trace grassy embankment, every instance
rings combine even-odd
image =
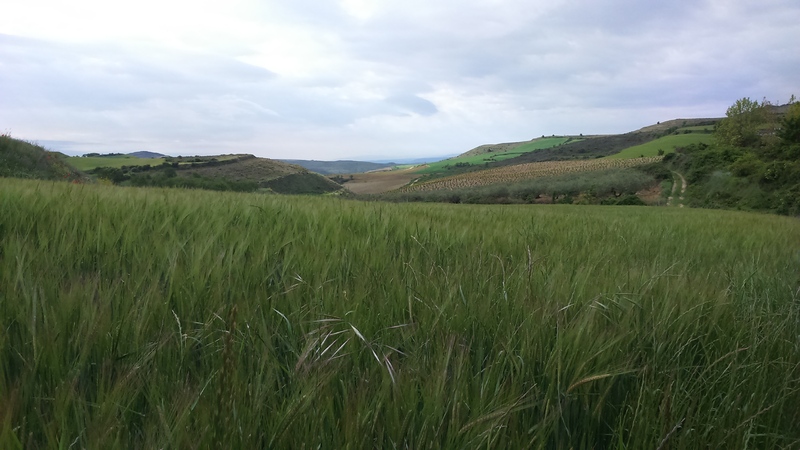
[[[657,156],[660,150],[665,154],[674,153],[676,147],[686,147],[693,144],[710,144],[713,140],[713,135],[701,132],[701,130],[709,127],[701,127],[697,132],[692,132],[684,134],[676,134],[665,136],[643,144],[627,148],[616,154],[606,157],[606,159],[626,159],[633,158]],[[689,129],[698,127],[686,127]]]
[[[512,146],[507,150],[499,152],[488,152],[477,154],[460,156],[432,163],[427,164],[415,172],[419,174],[433,174],[443,172],[453,168],[466,167],[469,165],[483,165],[486,163],[514,158],[523,154],[543,149],[555,147],[573,139],[568,137],[547,137],[533,140],[533,141]]]
[[[13,138],[6,134],[0,134],[0,177],[8,177],[72,181],[84,179],[85,175],[67,163],[68,157],[60,153],[47,151],[44,147],[34,143]]]
[[[153,189],[135,189],[0,179],[0,448],[332,448],[395,447],[418,448],[656,448],[666,441],[670,448],[792,448],[800,444],[800,302],[798,298],[800,224],[791,218],[724,211],[674,209],[554,206],[533,207],[364,203],[331,199]]]

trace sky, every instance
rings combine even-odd
[[[458,154],[482,144],[523,141],[546,135],[623,133],[673,118],[721,117],[735,100],[745,97],[781,104],[800,93],[800,3],[796,0],[288,0],[119,0],[29,0],[5,3],[0,14],[0,132],[70,154],[149,151],[173,155],[248,153],[267,158],[332,160],[343,159],[382,160]]]

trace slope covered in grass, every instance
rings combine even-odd
[[[0,179],[0,448],[395,448],[657,448],[667,437],[670,448],[792,448],[800,442],[799,280],[800,224],[791,218],[709,210],[554,206],[537,207],[362,203],[332,199],[153,189],[135,189]]]
[[[666,154],[673,153],[676,148],[685,147],[694,144],[710,144],[713,140],[713,135],[706,133],[696,132],[681,134],[674,134],[662,137],[646,143],[626,148],[618,153],[605,157],[608,159],[624,159],[645,157],[658,156],[661,150],[661,154]]]
[[[780,107],[774,107],[765,101],[758,103],[746,98],[737,101],[726,113],[726,117],[715,126],[714,139],[709,145],[701,144],[691,145],[663,159],[670,169],[683,173],[688,181],[685,197],[688,206],[765,211],[796,216],[800,215],[800,104],[794,101]]]
[[[29,142],[13,138],[4,134],[0,136],[0,177],[33,178],[55,180],[78,180],[84,175],[67,163],[67,157],[61,153],[51,152],[40,146]]]
[[[556,147],[566,142],[577,142],[578,139],[567,137],[550,137],[548,138],[540,138],[525,142],[484,145],[471,150],[459,156],[432,163],[427,164],[415,172],[422,174],[430,174],[444,172],[450,169],[465,167],[471,165],[482,165],[489,163],[515,158],[528,153],[550,148]]]

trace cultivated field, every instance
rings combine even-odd
[[[413,167],[404,169],[381,171],[353,174],[353,179],[343,184],[345,188],[356,194],[375,194],[382,193],[400,188],[415,179],[419,177]]]
[[[551,161],[521,164],[471,172],[414,184],[403,188],[404,192],[418,191],[445,190],[471,188],[501,183],[514,183],[522,180],[573,173],[631,167],[652,163],[661,160],[661,156],[654,157],[619,159],[599,159],[560,161]]]
[[[793,218],[732,212],[670,208],[547,206],[492,206],[364,203],[337,199],[111,187],[0,179],[0,448],[627,448],[797,448],[800,444],[800,223]]]

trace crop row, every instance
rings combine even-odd
[[[425,191],[463,189],[484,186],[493,184],[517,182],[522,180],[573,173],[594,171],[615,168],[628,168],[655,162],[662,160],[662,156],[648,157],[616,160],[608,159],[603,159],[563,161],[552,161],[529,163],[503,167],[467,173],[452,176],[414,184],[400,189],[404,191]]]

